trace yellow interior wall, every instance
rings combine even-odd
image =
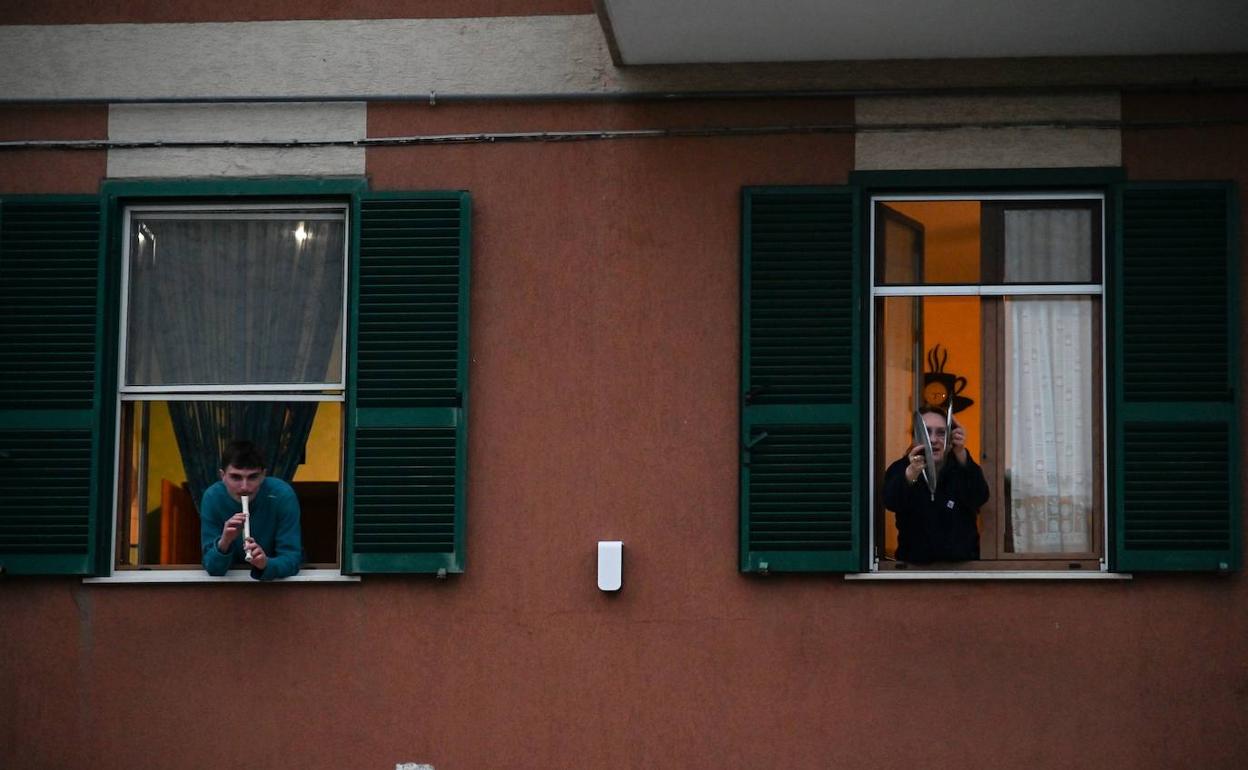
[[[148,473],[147,482],[147,507],[149,511],[161,505],[161,479],[168,479],[176,485],[184,483],[187,479],[180,453],[174,436],[171,418],[166,402],[150,402],[149,413]]]
[[[978,297],[930,297],[923,300],[923,357],[919,363],[922,371],[929,371],[925,354],[938,342],[949,355],[943,370],[967,378],[967,385],[960,395],[973,399],[974,404],[954,417],[967,431],[967,448],[978,461],[982,444],[982,326],[980,304]],[[930,283],[978,283],[980,279],[980,205],[978,201],[933,201],[929,202],[890,202],[889,206],[924,225],[924,280]],[[885,520],[884,553],[890,556],[895,553],[898,538],[892,513]],[[886,429],[892,431],[894,423],[888,420]],[[890,454],[888,462],[898,459]]]
[[[342,453],[342,404],[337,402],[326,402],[319,405],[311,430],[306,448],[306,462],[296,470],[295,481],[339,481],[341,477]]]
[[[146,496],[143,515],[139,511],[139,500],[130,498],[125,505],[129,522],[126,560],[130,565],[158,558],[150,548],[145,548],[146,555],[139,554],[140,531],[145,530],[148,537],[177,539],[181,536],[160,531],[165,525],[145,514],[162,509],[161,489],[163,479],[179,485],[186,481],[186,475],[177,443],[167,402],[147,402],[148,424]],[[319,404],[306,447],[306,461],[296,469],[296,479],[300,481],[324,481],[337,482],[341,481],[343,407],[341,403],[328,402]],[[134,402],[129,430],[141,431],[141,414],[144,404]],[[139,459],[137,451],[122,460],[124,474],[133,480],[135,464]],[[152,547],[159,549],[165,544],[163,540]]]
[[[326,402],[319,405],[306,448],[306,463],[299,466],[295,478],[301,481],[339,481],[341,477],[342,435],[342,403]],[[160,506],[161,480],[167,479],[176,484],[186,482],[186,476],[181,457],[174,435],[169,411],[166,402],[150,402],[150,425],[147,487],[147,506],[149,510]]]

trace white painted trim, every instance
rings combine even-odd
[[[346,575],[335,569],[313,569],[303,570],[293,576],[272,581],[262,581],[251,579],[249,570],[233,569],[223,576],[211,576],[201,569],[153,570],[118,570],[108,577],[91,577],[82,579],[84,584],[103,585],[164,584],[200,584],[245,583],[249,584],[322,583],[336,582],[341,583],[360,582],[360,576]]]
[[[288,213],[272,213],[265,211],[235,216],[236,211],[218,206],[209,211],[201,212],[190,211],[180,215],[176,212],[166,212],[160,211],[144,215],[143,219],[150,221],[174,221],[253,220],[288,221],[295,219],[310,221],[327,221],[346,222],[345,212],[335,214],[327,213],[315,213],[293,217]],[[131,212],[140,211],[136,206]],[[251,207],[238,207],[242,209]]]
[[[1082,580],[1101,580],[1120,581],[1133,579],[1133,574],[1098,571],[1066,570],[1033,570],[1027,571],[981,570],[976,571],[968,570],[949,571],[931,570],[889,570],[881,571],[845,574],[844,579],[848,581],[902,581],[931,580],[1046,580],[1059,581]]]
[[[868,436],[867,473],[868,483],[867,506],[863,517],[868,530],[867,542],[871,573],[878,569],[879,557],[877,544],[875,540],[876,518],[876,480],[875,455],[876,437],[875,426],[877,382],[876,369],[876,335],[877,321],[874,295],[876,271],[875,264],[875,235],[877,231],[876,208],[873,198],[868,198],[867,203],[869,223],[866,237],[868,276],[872,296],[867,298],[868,314],[867,386],[866,395],[868,402],[868,418],[865,428]]]
[[[120,400],[124,402],[137,401],[266,401],[305,402],[345,402],[344,392],[328,393],[295,393],[288,390],[265,393],[247,393],[212,391],[200,391],[189,389],[161,389],[148,392],[137,392],[129,390],[122,393]]]
[[[118,493],[123,459],[120,455],[122,426],[121,402],[188,400],[217,401],[266,401],[345,402],[345,396],[351,235],[350,207],[344,203],[301,203],[295,198],[288,202],[231,204],[227,201],[211,204],[132,205],[122,210],[122,264],[117,383],[117,408],[115,412],[110,544],[116,544],[122,496]],[[227,220],[254,216],[323,219],[344,221],[343,258],[343,289],[340,307],[340,321],[343,332],[340,344],[340,383],[294,384],[262,384],[249,386],[242,392],[235,386],[125,386],[131,222],[136,214],[174,220],[181,212],[190,218]],[[212,582],[250,580],[249,573],[212,578],[199,570],[120,570],[110,577],[88,579],[83,582],[137,583]],[[298,582],[329,582],[335,580],[355,580],[332,570],[309,570],[286,580]],[[114,549],[110,558],[115,568],[118,555]],[[338,516],[341,525],[342,510],[340,505]],[[299,216],[311,212],[311,217]]]
[[[877,297],[896,296],[989,296],[1040,295],[1103,295],[1103,286],[1099,284],[1003,284],[999,285],[926,285],[880,286],[873,288],[872,295]]]
[[[351,227],[349,219],[349,206],[345,203],[300,203],[296,196],[284,202],[231,204],[228,199],[217,203],[150,205],[139,204],[125,207],[122,213],[122,264],[121,303],[119,324],[118,393],[123,394],[264,393],[341,391],[345,389],[347,360],[346,340],[348,324],[347,298],[349,294]],[[243,385],[128,385],[125,380],[127,356],[130,246],[131,223],[135,217],[174,221],[182,218],[199,220],[284,219],[299,220],[305,212],[314,212],[309,219],[342,221],[344,226],[342,278],[343,291],[340,320],[342,331],[339,354],[339,378],[337,382],[306,383],[262,383]],[[307,400],[344,400],[340,394],[334,397]],[[242,396],[237,400],[264,400]]]
[[[1041,201],[1058,200],[1087,200],[1104,202],[1105,196],[1099,193],[1077,192],[1033,193],[977,193],[972,190],[968,192],[927,194],[918,193],[906,194],[877,194],[871,196],[871,202],[916,201],[922,202],[931,201],[964,201],[975,202],[989,200],[1004,200]]]
[[[212,385],[144,386],[123,386],[120,390],[124,400],[179,400],[156,398],[164,393],[171,396],[197,394],[237,394],[236,400],[275,400],[270,397],[256,397],[255,394],[267,394],[271,395],[309,393],[322,394],[326,391],[342,391],[345,386],[339,383],[284,384]],[[317,396],[303,400],[342,400],[342,393],[331,395],[327,394],[322,398]],[[140,398],[126,399],[125,395],[150,396],[146,399]],[[201,400],[199,399],[180,399],[184,400]]]

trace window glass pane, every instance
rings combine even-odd
[[[345,241],[344,214],[322,211],[172,212],[136,211],[131,214],[128,265],[125,384],[146,386],[331,384],[341,388]]]
[[[882,284],[975,284],[981,281],[980,230],[981,206],[979,201],[942,200],[938,201],[892,201],[877,204],[877,236],[881,241],[877,246],[877,259],[881,264],[879,277]]]
[[[217,480],[220,453],[229,439],[249,439],[261,447],[270,467],[269,474],[290,481],[300,504],[304,562],[329,567],[338,562],[339,495],[342,461],[342,405],[338,402],[181,401],[123,401],[122,468],[119,494],[117,562],[120,567],[200,566],[201,549],[198,502],[205,489]]]
[[[1093,281],[1093,212],[1089,209],[1036,208],[1036,209],[1006,209],[1003,214],[1004,248],[1004,282],[1009,283],[1058,283],[1065,282],[1088,283]]]
[[[884,282],[890,284],[916,284],[922,281],[922,263],[924,247],[924,232],[922,224],[902,215],[887,207],[881,207],[883,230]]]
[[[1008,503],[1005,550],[1016,553],[1087,553],[1094,549],[1092,534],[1095,523],[1096,474],[1095,459],[1096,415],[1094,391],[1098,366],[1093,337],[1098,304],[1091,298],[1018,298],[1005,301],[1005,486]]]
[[[904,455],[913,443],[913,414],[921,404],[945,409],[952,403],[955,419],[966,431],[966,448],[973,458],[979,460],[982,444],[982,370],[981,299],[977,297],[888,297],[877,300],[877,412],[878,416],[876,478],[882,481],[886,467]],[[885,559],[896,554],[897,532],[894,513],[880,506],[876,540]]]

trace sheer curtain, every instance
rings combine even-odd
[[[1005,302],[1006,344],[1006,466],[1012,545],[1014,553],[1085,553],[1091,551],[1095,488],[1093,383],[1096,365],[1093,332],[1097,303],[1090,297],[1012,297]],[[1031,210],[1005,213],[1005,281],[1052,282],[1089,280],[1091,259],[1091,212],[1062,210]]]
[[[284,213],[238,215],[177,213],[134,217],[131,251],[127,319],[126,385],[149,386],[219,385],[244,390],[248,385],[327,383],[341,386],[341,349],[345,225],[341,218]]]
[[[195,504],[215,478],[221,450],[232,439],[251,439],[265,451],[272,475],[291,480],[302,456],[318,405],[314,402],[256,401],[256,385],[320,385],[330,389],[342,387],[342,312],[344,292],[345,220],[342,214],[322,211],[255,210],[227,212],[199,211],[136,212],[133,218],[129,267],[125,385],[167,388],[173,428]],[[178,401],[179,388],[210,385],[215,392],[237,396],[233,401]]]

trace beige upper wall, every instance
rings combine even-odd
[[[114,99],[326,96],[331,97],[376,96],[438,92],[501,93],[601,91],[605,88],[604,69],[610,63],[600,27],[594,15],[461,19],[311,21],[182,24],[38,26],[0,27],[0,97],[31,99],[103,98]]]
[[[860,170],[1120,166],[1122,157],[1121,131],[1117,126],[1097,127],[1100,123],[1116,124],[1121,118],[1120,97],[1115,93],[1078,95],[963,97],[863,97],[856,100],[856,122],[855,167]],[[1028,124],[1020,127],[987,127],[983,124]],[[906,130],[905,126],[922,126],[922,130]]]
[[[335,103],[134,104],[112,105],[109,112],[109,139],[117,141],[152,142],[240,142],[355,141],[367,136],[367,111],[365,103]],[[108,177],[359,175],[365,170],[365,148],[349,146],[275,147],[169,147],[108,150]]]
[[[372,100],[396,97],[515,95],[602,95],[643,93],[792,91],[851,92],[970,88],[1150,86],[1197,82],[1213,84],[1248,83],[1248,55],[1048,59],[910,60],[618,67],[613,64],[599,19],[591,14],[572,15],[438,19],[325,20],[218,23],[104,24],[0,26],[0,100],[89,100],[342,98]]]

